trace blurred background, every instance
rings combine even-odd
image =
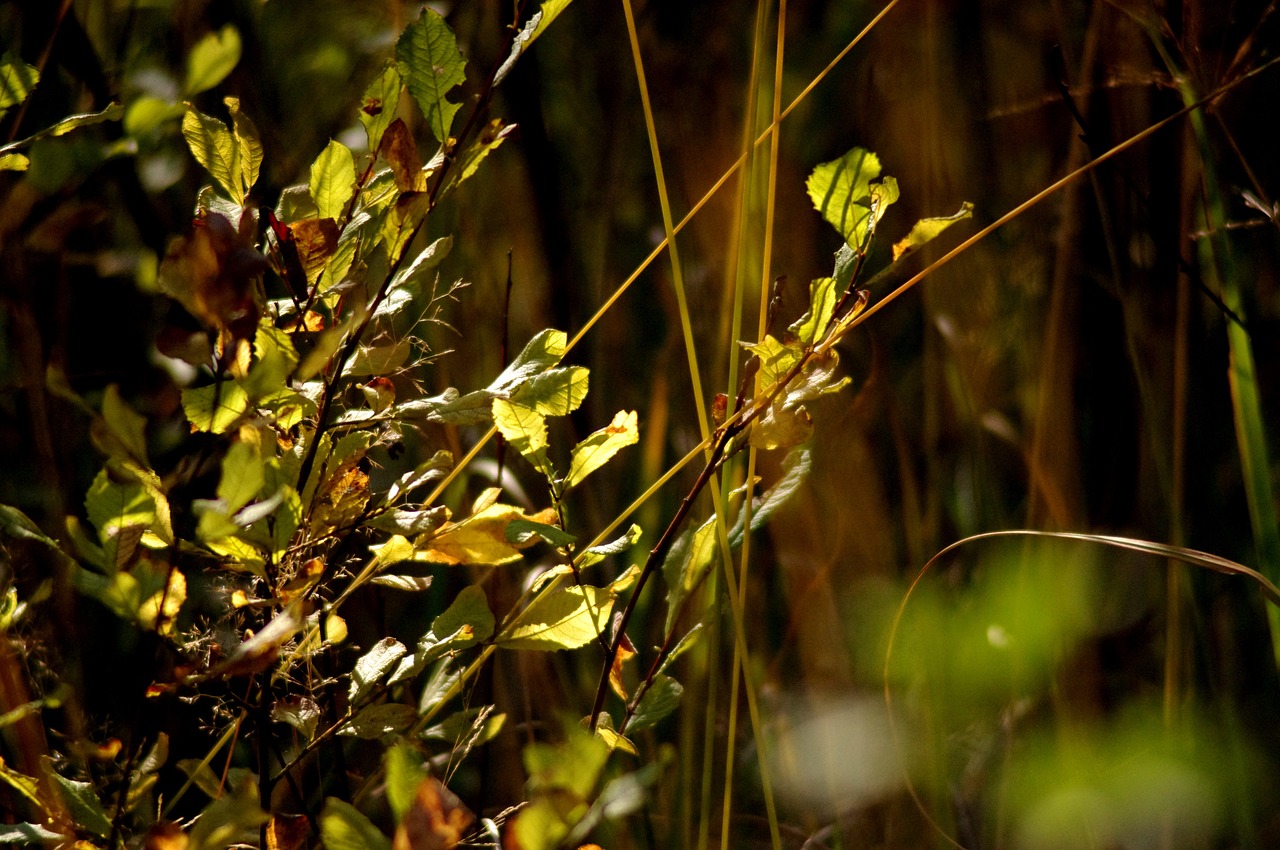
[[[1280,847],[1275,811],[1279,643],[1252,581],[1088,542],[1032,538],[969,541],[931,561],[945,546],[983,533],[1014,528],[1116,535],[1208,551],[1280,578],[1274,430],[1280,407],[1277,280],[1280,68],[1238,84],[1194,121],[1183,117],[1031,208],[896,299],[840,345],[848,389],[814,405],[813,472],[795,499],[752,543],[745,587],[746,666],[761,709],[759,738],[741,706],[731,723],[733,618],[726,612],[674,672],[686,686],[683,710],[637,742],[646,761],[668,740],[679,750],[647,811],[608,834],[607,846],[769,846],[761,771],[769,772],[787,847],[1007,847]],[[873,287],[871,301],[1029,197],[1150,125],[1274,58],[1278,31],[1273,2],[900,0],[781,124],[770,267],[762,268],[769,174],[766,141],[677,237],[705,394],[727,390],[728,364],[756,334],[760,282],[786,276],[781,309],[786,323],[805,310],[809,279],[829,274],[842,238],[813,210],[803,184],[812,168],[858,145],[876,152],[903,195],[883,221],[869,271],[890,265],[889,247],[920,217],[948,215],[970,200],[976,213]],[[83,413],[45,388],[51,363],[91,403],[113,382],[148,420],[158,467],[178,458],[187,440],[175,383],[152,353],[176,306],[155,292],[155,268],[168,240],[187,229],[204,175],[187,152],[176,122],[135,118],[37,144],[28,173],[0,173],[0,497],[54,531],[76,511],[99,465]],[[437,357],[418,379],[427,391],[484,386],[501,368],[501,306],[510,274],[512,345],[549,326],[575,333],[662,240],[664,228],[622,3],[576,0],[499,88],[491,111],[521,128],[435,216],[432,231],[459,237],[442,276],[469,282],[426,336]],[[261,129],[267,159],[254,195],[271,206],[331,138],[362,143],[354,107],[420,4],[372,0],[0,2],[3,46],[45,69],[37,94],[0,123],[8,142],[77,112],[179,95],[184,56],[199,38],[230,23],[243,38],[243,57],[225,83],[195,99],[206,110],[233,94]],[[678,222],[769,125],[779,3],[635,1],[636,23],[673,212]],[[576,494],[570,517],[591,537],[699,440],[689,368],[667,252],[640,275],[570,357],[592,369],[592,392],[560,444],[604,425],[618,409],[638,409],[642,441]],[[885,6],[857,0],[787,2],[780,103],[787,107]],[[598,658],[496,658],[490,697],[523,721],[588,711]],[[511,2],[438,3],[468,58],[469,95],[503,56]],[[483,810],[519,800],[521,734],[498,738],[458,791]],[[693,480],[687,470],[645,504],[637,517],[651,546]],[[664,606],[656,588],[631,630],[638,648],[660,642]],[[18,549],[4,551],[4,582],[35,582]],[[465,450],[479,435],[463,431],[424,438]],[[747,312],[735,327],[731,297],[739,284]],[[759,468],[768,484],[781,459],[763,456]],[[515,465],[536,503],[537,477]]]

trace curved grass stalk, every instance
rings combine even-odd
[[[1229,575],[1239,575],[1251,579],[1269,602],[1268,610],[1280,608],[1280,589],[1258,571],[1217,555],[1184,547],[1133,538],[1073,532],[1053,532],[1028,529],[1009,529],[973,535],[950,544],[934,555],[919,571],[910,584],[893,616],[887,637],[882,674],[883,692],[890,732],[895,750],[901,755],[903,747],[895,716],[891,671],[894,647],[903,616],[914,593],[923,580],[944,557],[968,544],[998,538],[1039,538],[1092,544],[1142,553],[1164,560],[1171,560]],[[905,787],[922,817],[949,846],[965,850],[937,821],[929,811],[911,779],[908,771],[904,770],[902,776]]]

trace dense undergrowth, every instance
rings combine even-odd
[[[1280,552],[1271,443],[1277,218],[1267,120],[1249,110],[1275,92],[1271,11],[1118,4],[960,16],[936,3],[690,6],[543,2],[361,6],[273,1],[6,7],[0,80],[4,482],[0,494],[0,841],[23,845],[166,848],[737,847],[1265,847],[1273,843]],[[978,58],[944,42],[949,27],[974,38]]]

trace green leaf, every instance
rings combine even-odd
[[[836,279],[831,277],[814,279],[810,285],[810,306],[808,311],[788,329],[802,345],[808,346],[820,341],[824,336],[833,316],[840,292]]]
[[[146,487],[135,481],[114,482],[105,468],[98,473],[86,494],[85,506],[91,523],[98,529],[99,539],[106,549],[109,563],[117,567],[130,556],[137,541],[127,533],[128,528],[149,529],[156,520],[155,504]]]
[[[217,489],[217,496],[223,502],[228,513],[233,513],[256,498],[265,481],[264,463],[259,446],[246,440],[239,440],[231,445],[223,459],[221,466],[221,475]]]
[[[454,241],[453,236],[445,236],[433,241],[416,256],[413,261],[396,273],[389,288],[393,292],[397,289],[422,280],[444,260],[452,249]]]
[[[494,85],[500,84],[522,54],[546,29],[555,18],[569,5],[572,0],[546,0],[538,12],[533,15],[514,40],[510,54],[500,67],[495,76]]]
[[[439,639],[449,638],[465,628],[470,629],[470,636],[464,640],[457,640],[450,649],[462,649],[492,637],[496,622],[487,603],[487,598],[482,588],[474,584],[463,589],[446,610],[433,621],[431,632]]]
[[[642,528],[637,524],[632,524],[625,535],[613,541],[589,548],[575,559],[579,570],[604,560],[607,556],[621,554],[635,545],[639,540],[642,534]]]
[[[393,121],[403,82],[399,72],[393,67],[387,67],[369,86],[364,93],[358,118],[366,130],[370,152],[377,152],[384,133]]]
[[[545,419],[542,414],[530,407],[500,398],[494,398],[492,405],[492,411],[495,424],[508,443],[542,473],[550,477],[552,469],[546,453],[548,443]]]
[[[684,687],[676,680],[664,675],[659,674],[645,693],[626,728],[626,733],[631,734],[654,725],[673,712],[679,705]]]
[[[563,548],[571,545],[577,540],[574,536],[556,526],[522,519],[516,519],[508,523],[505,531],[508,541],[518,546],[524,546],[530,544],[534,538],[538,538],[557,548]]]
[[[516,619],[514,623],[497,641],[497,645],[510,649],[552,650],[577,648],[595,640],[607,629],[613,598],[607,590],[586,585],[561,589],[537,598]]]
[[[331,797],[326,799],[324,807],[319,817],[321,838],[326,850],[391,850],[391,841],[379,831],[368,818],[353,806],[336,798]]]
[[[24,102],[39,81],[40,75],[38,69],[25,63],[11,51],[7,51],[0,58],[0,118],[11,108]]]
[[[364,740],[375,740],[387,735],[403,732],[414,723],[418,716],[417,710],[411,705],[391,702],[367,706],[359,711],[355,717],[344,727],[340,730],[339,734],[357,737]]]
[[[747,351],[759,358],[758,376],[762,390],[767,392],[782,380],[802,357],[803,353],[798,344],[784,345],[771,335],[766,335],[764,339],[757,343],[745,346]]]
[[[971,202],[965,201],[962,205],[961,209],[951,216],[943,217],[924,218],[915,223],[908,235],[894,244],[892,250],[893,258],[895,262],[907,253],[911,252],[935,238],[957,221],[968,219],[972,217],[973,206]]]
[[[43,798],[41,785],[38,780],[10,768],[0,758],[0,783],[7,785],[34,806],[38,811],[48,813],[49,806],[47,801]]]
[[[215,33],[208,33],[195,44],[187,57],[186,72],[183,91],[185,97],[191,97],[216,86],[233,70],[240,59],[242,50],[240,35],[234,26],[227,24]]]
[[[465,61],[457,46],[455,36],[440,15],[425,6],[418,19],[408,26],[397,42],[395,50],[398,71],[421,109],[433,134],[442,145],[447,145],[452,120],[460,105],[447,100],[446,95],[465,80]]]
[[[513,124],[503,125],[500,119],[493,119],[480,133],[476,141],[464,149],[458,156],[457,169],[452,173],[446,187],[451,188],[455,187],[474,175],[485,158],[515,132],[517,125]]]
[[[222,850],[257,838],[260,826],[271,818],[258,806],[256,783],[247,777],[236,789],[234,794],[224,794],[205,809],[189,834],[188,850]]]
[[[48,756],[42,758],[46,767],[46,775],[50,777],[58,788],[68,809],[68,813],[78,827],[104,838],[111,833],[112,825],[91,783],[70,780],[56,773]]]
[[[782,465],[783,475],[762,496],[753,500],[753,509],[751,515],[751,531],[757,531],[765,525],[777,510],[791,500],[809,474],[812,464],[812,450],[806,447],[798,447],[789,452]],[[744,533],[745,512],[742,512],[728,536],[731,548],[736,549],[741,545]]]
[[[183,409],[188,419],[196,430],[220,434],[225,432],[240,419],[249,407],[248,394],[238,382],[225,380],[205,387],[183,389],[181,396]]]
[[[57,842],[61,847],[70,841],[66,836],[51,831],[40,825],[31,823],[0,824],[0,842],[7,844],[24,845],[44,845],[50,842]]]
[[[250,192],[258,177],[263,157],[263,147],[255,124],[240,110],[238,98],[226,97],[224,101],[233,120],[233,133],[236,141],[241,195],[238,202],[243,204],[243,200]]]
[[[367,522],[367,526],[401,535],[418,535],[430,533],[442,525],[448,518],[447,509],[442,505],[420,510],[392,509],[379,514]]]
[[[309,189],[318,209],[318,217],[340,220],[356,189],[356,176],[354,159],[350,150],[340,142],[331,140],[310,167]]]
[[[600,739],[582,727],[566,724],[566,739],[558,744],[534,743],[526,746],[522,755],[528,779],[528,791],[533,797],[566,795],[568,803],[585,802],[591,795],[608,760],[610,749]]]
[[[52,549],[59,549],[58,543],[50,537],[43,533],[35,522],[18,509],[8,505],[0,504],[0,533],[13,538],[28,539],[42,543]]]
[[[489,387],[496,392],[511,391],[530,378],[556,365],[563,356],[566,348],[567,338],[564,332],[552,329],[547,329],[540,332],[531,339],[517,356]]]
[[[139,463],[145,465],[147,461],[145,434],[146,419],[134,411],[120,396],[118,385],[110,383],[104,393],[102,407],[103,419],[113,435],[128,452],[131,457]]]
[[[415,749],[403,743],[387,748],[384,760],[386,780],[386,797],[396,823],[402,821],[414,799],[419,783],[429,775],[423,765],[422,758]]]
[[[274,326],[269,318],[264,317],[257,330],[254,340],[254,351],[256,359],[243,383],[243,388],[251,400],[263,399],[276,394],[287,388],[289,377],[296,367],[299,359],[289,333]]]
[[[548,416],[565,416],[577,409],[588,394],[589,371],[586,367],[574,366],[562,368],[551,368],[540,374],[530,377],[511,397],[522,405],[534,407],[538,412]]]
[[[674,625],[685,598],[700,582],[713,565],[718,549],[716,535],[716,519],[713,515],[691,534],[682,535],[672,547],[664,561],[662,569],[668,588],[668,611],[665,629],[669,632]]]
[[[506,713],[494,713],[494,706],[489,705],[467,709],[454,713],[441,722],[422,731],[421,738],[441,740],[452,743],[457,747],[469,748],[481,745],[496,737],[505,724]]]
[[[30,161],[28,157],[19,153],[11,153],[0,155],[0,171],[25,171],[29,169]]]
[[[807,190],[814,207],[836,228],[855,251],[865,252],[870,234],[889,205],[898,199],[897,181],[887,177],[880,185],[870,183],[880,174],[881,166],[875,154],[864,149],[855,147],[839,159],[818,165],[807,179]]]
[[[638,441],[638,417],[635,411],[619,411],[608,426],[593,433],[572,449],[569,471],[564,480],[563,486],[566,491],[582,482],[586,477],[609,461],[621,448],[634,444]]]
[[[127,135],[137,138],[148,134],[166,122],[183,116],[187,109],[182,103],[173,103],[165,99],[150,95],[141,95],[130,103],[126,109],[123,118],[124,129]]]
[[[206,115],[189,105],[182,121],[182,132],[194,157],[210,174],[228,195],[239,204],[243,204],[244,194],[239,185],[238,150],[236,141],[227,125],[217,118]]]
[[[403,644],[393,638],[387,637],[377,643],[357,661],[351,675],[348,700],[353,705],[367,695],[392,669],[407,650]]]

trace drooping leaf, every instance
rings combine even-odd
[[[878,157],[870,151],[855,147],[839,159],[818,165],[810,175],[806,184],[811,201],[824,218],[838,230],[855,252],[862,252],[866,250],[869,233],[889,206],[898,196],[896,182],[887,177],[879,185],[870,182],[880,175],[881,166]]]
[[[524,51],[543,33],[550,24],[573,0],[545,0],[538,12],[535,13],[517,35],[512,45],[510,54],[500,67],[495,76],[494,85],[500,83],[510,71]]]
[[[0,119],[13,107],[22,104],[41,79],[38,69],[25,63],[13,51],[6,51],[0,58]]]
[[[391,850],[392,846],[391,841],[377,829],[367,817],[352,805],[336,798],[328,797],[319,817],[321,839],[326,850]]]
[[[399,73],[395,68],[389,66],[369,85],[364,94],[358,116],[366,131],[370,152],[378,152],[384,132],[394,119],[397,104],[403,83]]]
[[[954,223],[972,217],[973,207],[972,202],[964,201],[960,210],[950,216],[942,217],[924,218],[915,223],[908,235],[894,244],[892,250],[893,258],[895,262],[906,254],[920,247],[935,238]]]
[[[242,48],[240,35],[234,26],[227,24],[215,33],[208,33],[193,46],[187,58],[185,81],[183,85],[183,95],[188,98],[212,88],[220,83],[234,68],[240,59]]]
[[[439,14],[425,6],[418,19],[407,27],[397,42],[395,51],[398,71],[421,109],[434,136],[444,146],[448,141],[452,120],[461,105],[449,101],[446,95],[465,80],[465,61],[459,50],[453,33]]]
[[[635,411],[619,411],[608,426],[593,433],[572,449],[569,471],[565,477],[563,484],[565,490],[571,489],[610,460],[619,450],[638,441],[638,417]]]
[[[607,629],[613,600],[611,594],[604,589],[583,585],[554,591],[538,598],[516,618],[515,622],[497,641],[497,645],[510,649],[552,650],[577,648],[597,639]]]
[[[350,150],[340,142],[331,140],[310,167],[309,190],[318,210],[318,218],[340,221],[348,203],[354,194],[356,186],[356,176],[354,159]]]

